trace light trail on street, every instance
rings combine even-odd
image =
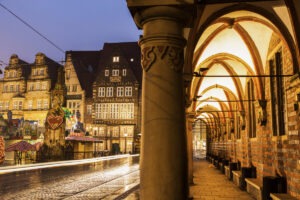
[[[30,166],[32,170],[19,171],[20,166],[14,168],[19,170],[13,172],[9,172],[0,174],[0,188],[1,200],[18,199],[68,199],[122,199],[121,197],[126,193],[137,190],[139,185],[139,167],[138,163],[139,157],[135,156],[123,155],[124,156],[111,158],[107,157],[103,160],[95,162],[91,159],[76,161],[57,162],[48,164],[49,168],[45,168],[48,163],[44,163],[36,166]],[[81,164],[74,165],[76,162]]]

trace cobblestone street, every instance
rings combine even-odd
[[[128,191],[135,190],[139,184],[139,166],[137,162],[123,161],[103,161],[103,163],[95,164],[95,167],[88,166],[82,167],[74,166],[66,168],[52,169],[43,169],[46,171],[22,172],[7,175],[5,174],[0,176],[0,181],[1,187],[0,191],[1,195],[1,200],[7,200],[12,199],[17,200],[22,199],[26,200],[41,199],[123,199],[121,196]],[[131,200],[136,199],[133,195],[129,195]]]
[[[221,171],[217,169],[212,165],[204,160],[199,161],[194,161],[194,185],[190,187],[190,193],[194,200],[252,200],[253,198],[245,191],[240,190],[237,186],[232,183],[234,182],[229,181],[225,175],[221,173]]]

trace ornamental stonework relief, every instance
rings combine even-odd
[[[142,65],[143,69],[147,72],[158,59],[162,60],[163,61],[172,69],[177,72],[179,72],[182,70],[183,62],[183,49],[181,48],[176,47],[172,46],[147,46],[149,47],[144,47],[142,50]]]

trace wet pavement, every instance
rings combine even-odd
[[[3,200],[13,199],[17,200],[22,199],[69,199],[121,199],[134,200],[139,199],[138,191],[139,183],[139,167],[138,163],[139,157],[132,157],[130,156],[117,159],[100,161],[82,164],[72,164],[68,166],[64,166],[54,164],[50,167],[46,167],[47,163],[41,164],[35,169],[30,168],[26,171],[23,170],[15,172],[5,171],[5,168],[0,168],[0,199]],[[20,167],[14,167],[18,170]]]
[[[190,187],[190,196],[195,200],[253,200],[253,198],[245,191],[240,190],[233,182],[228,180],[228,178],[217,169],[210,163],[205,160],[194,161],[194,171],[193,175],[194,177],[193,182],[194,180],[194,185]]]

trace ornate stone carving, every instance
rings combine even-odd
[[[148,71],[154,62],[155,62],[156,58],[156,54],[154,53],[154,49],[155,47],[153,46],[151,47],[146,47],[142,49],[142,53],[141,58],[142,66],[145,71]]]
[[[172,69],[177,72],[181,71],[183,66],[183,49],[178,47],[170,46],[166,46],[160,45],[162,46],[154,46],[144,47],[142,50],[142,64],[143,68],[146,72],[150,69],[153,64],[153,63],[157,61],[157,59],[160,59],[166,62],[167,65]]]

